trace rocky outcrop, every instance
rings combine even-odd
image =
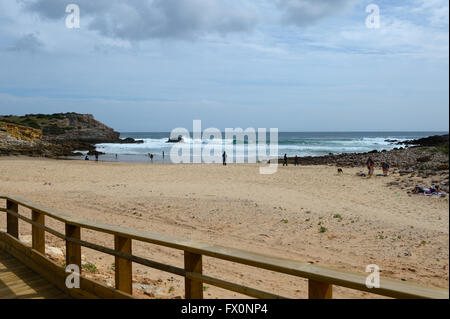
[[[120,133],[94,119],[93,115],[88,114],[66,113],[48,114],[31,114],[23,116],[0,116],[0,155],[22,155],[55,157],[60,156],[71,156],[75,150],[94,152],[96,147],[92,144],[103,143],[120,143]]]
[[[73,150],[86,150],[91,151],[95,150],[95,147],[88,143],[69,141],[62,143],[50,142],[40,138],[39,130],[23,127],[9,123],[6,125],[0,122],[0,155],[22,155],[38,157],[47,157],[68,156],[73,155]]]
[[[111,128],[100,122],[94,119],[93,115],[89,114],[67,113],[57,113],[55,114],[30,114],[23,116],[0,116],[0,121],[37,129],[41,131],[44,140],[51,142],[71,141],[91,143],[91,144],[102,143],[112,143],[119,142],[120,133],[115,131]]]
[[[423,139],[425,142],[418,140],[410,145],[416,145],[422,143],[432,143],[436,146],[419,146],[403,148],[395,148],[389,151],[373,151],[365,153],[356,153],[332,155],[313,157],[299,157],[298,161],[300,165],[334,165],[340,167],[365,167],[367,160],[370,156],[378,168],[384,162],[389,163],[390,167],[396,168],[404,174],[416,173],[419,176],[426,177],[443,174],[448,176],[449,166],[449,153],[448,144],[443,144],[439,142],[448,139],[448,135],[440,137],[432,137],[428,139]],[[294,158],[289,158],[288,163],[294,163]],[[284,161],[280,158],[279,163]]]
[[[120,133],[94,119],[93,115],[85,114],[67,113],[54,123],[44,128],[43,130],[45,138],[49,140],[64,141],[75,141],[95,144],[100,143],[112,143],[120,141],[119,137]]]
[[[144,142],[144,140],[137,140],[133,138],[127,137],[129,138],[122,139],[118,142],[121,144],[143,144]]]
[[[29,155],[33,155],[42,145],[44,143],[42,139],[42,131],[32,128],[24,126],[14,124],[10,123],[0,122],[0,155],[21,154],[25,152]]]
[[[168,143],[178,143],[183,142],[183,140],[182,136],[178,136],[178,138],[170,138],[165,142]]]
[[[20,125],[2,122],[0,122],[0,134],[4,134],[3,135],[5,139],[7,134],[10,138],[23,141],[27,141],[31,143],[36,142],[41,142],[43,135],[41,130],[36,129]]]
[[[400,142],[396,143],[399,144],[407,145],[426,146],[439,146],[445,144],[449,145],[449,135],[447,134],[445,135],[437,135],[419,139]]]

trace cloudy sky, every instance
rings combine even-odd
[[[449,0],[370,1],[356,0],[51,0],[1,0],[0,5],[0,114],[50,113],[71,111],[94,114],[96,118],[120,131],[169,131],[176,127],[192,128],[192,120],[201,119],[205,127],[216,127],[222,130],[227,127],[276,127],[283,131],[337,131],[418,130],[449,131]],[[80,9],[80,29],[66,28],[66,5],[76,3]],[[380,10],[380,28],[366,28],[367,9],[368,4],[377,4]]]

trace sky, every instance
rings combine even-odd
[[[119,131],[170,131],[179,126],[192,130],[192,120],[202,120],[202,128],[277,128],[281,131],[449,131],[449,0],[366,1],[362,0],[70,0],[0,0],[0,114],[13,114],[75,112],[92,114],[99,120]],[[80,10],[80,28],[67,28],[67,4],[76,4]],[[367,19],[377,11],[365,11],[372,3],[379,8],[379,28],[372,28],[375,20]]]

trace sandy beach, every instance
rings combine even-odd
[[[386,185],[400,177],[396,174],[386,177],[361,178],[355,175],[366,168],[344,168],[344,175],[338,175],[334,166],[279,167],[277,173],[272,175],[259,175],[259,166],[251,164],[235,165],[182,165],[131,163],[107,163],[88,161],[37,159],[21,157],[2,157],[0,161],[0,193],[23,197],[51,208],[90,220],[257,252],[364,274],[367,264],[377,264],[382,270],[382,276],[429,286],[448,288],[449,262],[449,199],[406,194],[408,190]],[[306,298],[307,292],[305,280],[221,261],[205,258],[205,273],[292,298]],[[183,296],[183,278],[136,265],[133,274],[159,284],[161,295],[169,297]],[[182,267],[183,261],[181,252],[150,245],[136,244],[132,247],[136,255]],[[83,248],[82,254],[100,269],[109,269],[114,261],[111,257]],[[243,296],[213,287],[207,287],[204,298],[240,298]],[[370,294],[336,287],[335,298],[366,298],[377,297]],[[113,246],[113,238],[84,230],[82,237],[109,247]],[[47,245],[63,247],[63,242],[47,234]],[[21,222],[20,237],[25,238],[30,235],[30,228]],[[5,216],[0,214],[0,228],[5,228]],[[63,228],[59,223],[48,221],[52,226]]]

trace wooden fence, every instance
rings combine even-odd
[[[206,256],[308,279],[308,294],[310,299],[332,299],[332,286],[335,285],[395,298],[426,298],[449,299],[448,289],[429,288],[382,278],[380,288],[367,288],[366,283],[366,274],[358,274],[336,270],[291,260],[283,259],[226,247],[203,244],[183,239],[83,220],[39,205],[24,199],[0,194],[0,199],[6,200],[6,207],[0,209],[7,217],[7,232],[0,232],[0,248],[5,250],[74,297],[89,298],[132,298],[132,264],[135,263],[184,277],[185,281],[185,298],[190,299],[203,299],[203,283],[204,283],[256,298],[284,298],[271,292],[266,292],[202,274],[202,257]],[[45,231],[66,241],[66,264],[77,264],[81,271],[81,247],[89,248],[115,257],[115,289],[81,276],[81,289],[68,289],[65,285],[66,269],[45,257]],[[132,241],[138,241],[181,250],[184,252],[184,269],[135,256],[132,253]],[[108,248],[81,239],[81,228],[114,235],[114,249]],[[32,246],[28,247],[19,242],[19,219],[32,225]],[[65,235],[45,225],[45,216],[65,223]],[[31,219],[19,214],[19,205],[28,208],[32,213]]]

